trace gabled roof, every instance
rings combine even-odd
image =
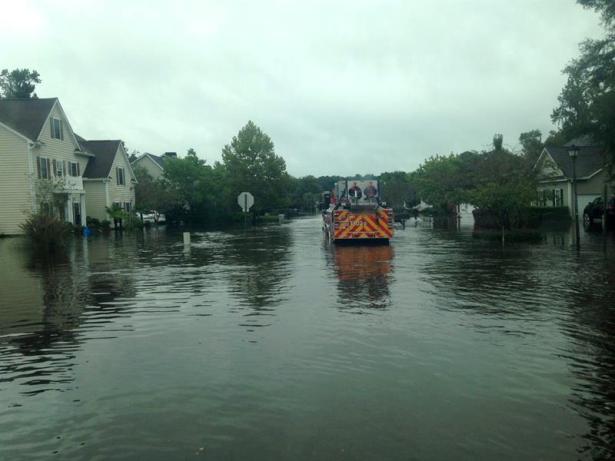
[[[89,160],[86,168],[83,174],[83,177],[88,178],[106,178],[110,176],[112,164],[113,164],[116,154],[121,144],[121,140],[103,140],[87,141],[79,136],[78,140],[83,149],[95,155],[95,157]]]
[[[605,167],[605,152],[604,148],[597,146],[578,146],[579,151],[576,161],[576,175],[579,179],[591,177]],[[569,155],[569,147],[564,147],[546,146],[544,150],[555,162],[564,174],[565,178],[572,178],[572,162]]]
[[[146,152],[140,156],[135,160],[132,163],[133,165],[142,159],[146,157],[148,157],[156,164],[162,169],[164,168],[164,158],[165,157],[152,154]]]
[[[38,99],[0,99],[0,122],[21,134],[32,141],[36,141],[53,107],[58,98],[40,98]]]

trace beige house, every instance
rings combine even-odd
[[[86,141],[76,136],[57,97],[36,99],[0,99],[0,234],[11,235],[22,233],[20,226],[29,214],[45,209],[76,225],[85,225],[87,215],[107,219],[105,207],[114,202],[122,203],[122,207],[132,209],[134,205],[134,175],[120,141]],[[95,185],[91,187],[93,197],[87,198],[89,183],[104,185],[97,189]],[[110,192],[96,200],[95,194],[101,190]]]
[[[84,225],[87,212],[82,175],[92,155],[82,149],[57,98],[43,99],[0,99],[0,234],[21,234],[20,225],[29,213],[36,212],[42,207],[55,207],[61,218],[77,225]]]
[[[539,196],[538,205],[549,207],[568,207],[572,216],[574,215],[572,178],[573,180],[572,163],[569,153],[572,142],[568,145],[561,147],[548,146],[544,148],[535,165],[538,178],[538,192]],[[602,196],[607,188],[607,193],[612,193],[612,186],[608,186],[608,174],[605,165],[605,152],[603,148],[593,145],[577,145],[578,151],[576,162],[576,171],[578,206],[580,215],[587,204],[596,198]]]
[[[136,159],[132,163],[133,168],[143,168],[153,179],[157,179],[161,178],[164,172],[164,161],[170,158],[177,158],[177,154],[174,152],[166,152],[161,156],[148,153],[143,154]]]
[[[108,220],[109,216],[106,210],[114,205],[118,206],[125,211],[129,212],[133,211],[135,203],[135,188],[136,180],[123,144],[120,140],[104,140],[88,141],[78,138],[85,151],[93,154],[83,174],[84,187],[86,192],[86,203],[88,210],[88,216],[101,220]]]

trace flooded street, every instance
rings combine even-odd
[[[152,229],[139,234],[77,240],[64,259],[49,266],[30,259],[21,239],[0,239],[0,460],[43,459],[82,460],[134,459],[293,460],[554,459],[615,459],[615,237],[584,234],[580,255],[572,249],[568,233],[546,234],[542,243],[506,245],[472,238],[470,226],[453,232],[411,227],[397,233],[390,247],[330,247],[323,242],[320,219],[316,217],[249,231],[193,233],[191,248],[183,248],[181,234]]]

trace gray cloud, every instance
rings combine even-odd
[[[519,133],[536,127],[546,133],[551,127],[549,116],[565,79],[560,70],[577,54],[579,41],[600,35],[599,18],[570,0],[544,0],[350,1],[142,2],[19,1],[4,5],[0,23],[0,67],[26,67],[38,69],[44,79],[37,91],[40,97],[59,97],[76,131],[88,138],[123,138],[131,149],[158,153],[170,150],[182,152],[193,146],[209,163],[219,159],[222,146],[251,118],[271,136],[293,175],[346,174],[414,169],[430,154],[486,148],[494,132],[502,132],[508,145],[515,148]]]

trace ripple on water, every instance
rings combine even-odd
[[[604,459],[614,457],[615,351],[611,344],[614,330],[615,261],[613,241],[589,240],[580,256],[560,244],[564,237],[548,235],[541,244],[502,246],[474,239],[468,231],[447,232],[418,227],[399,231],[390,247],[331,248],[323,243],[318,219],[302,219],[287,225],[244,231],[193,233],[191,248],[184,248],[179,233],[146,231],[142,239],[128,236],[90,239],[85,246],[77,246],[57,265],[34,264],[12,239],[0,241],[0,312],[0,458],[17,459],[24,453],[38,459],[56,455],[60,459],[182,459],[202,455],[217,459]]]

